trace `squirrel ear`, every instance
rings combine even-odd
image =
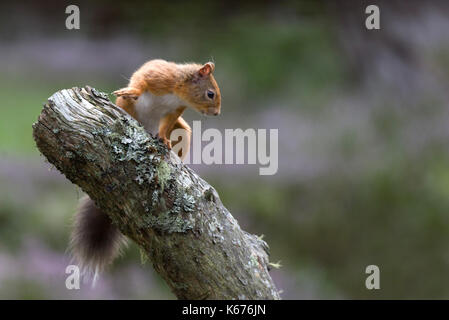
[[[207,63],[203,65],[199,71],[199,72],[201,76],[207,76],[211,74],[214,70],[215,66],[213,62],[207,62]]]

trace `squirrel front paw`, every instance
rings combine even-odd
[[[163,143],[167,146],[170,151],[172,149],[172,145],[170,140],[166,138],[162,138]]]
[[[156,138],[163,142],[167,147],[170,151],[172,149],[172,145],[171,141],[167,138],[166,137],[162,137],[158,134],[156,134]]]
[[[126,99],[132,99],[137,100],[138,98],[141,94],[140,90],[139,90],[135,88],[127,87],[115,91],[112,93],[118,97],[122,97]]]

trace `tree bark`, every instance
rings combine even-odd
[[[153,138],[132,118],[121,109],[110,102],[106,94],[89,87],[61,90],[50,97],[33,128],[33,135],[40,152],[71,181],[81,187],[111,219],[123,234],[135,241],[144,251],[157,271],[179,299],[281,299],[269,274],[268,246],[263,240],[242,230],[235,219],[223,205],[215,189],[180,162],[179,158],[157,139]]]

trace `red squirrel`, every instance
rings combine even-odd
[[[201,113],[209,115],[220,115],[221,101],[220,91],[213,75],[215,64],[209,61],[203,65],[193,63],[179,64],[159,59],[149,61],[133,73],[127,87],[117,90],[112,93],[117,96],[116,104],[141,123],[150,134],[157,136],[171,149],[173,144],[182,143],[179,156],[184,159],[190,147],[191,128],[181,116],[186,108],[190,107]],[[119,255],[121,246],[126,240],[116,226],[112,224],[107,214],[101,211],[89,197],[85,196],[81,199],[74,223],[70,244],[72,254],[75,261],[84,273],[94,274],[94,284],[98,274]],[[184,133],[180,140],[174,141],[169,140],[172,131],[179,128],[184,129]]]
[[[126,111],[143,125],[147,131],[154,135],[158,135],[171,150],[172,144],[170,137],[172,130],[180,128],[187,131],[180,142],[183,145],[181,159],[185,158],[190,146],[191,128],[181,116],[187,107],[191,107],[201,113],[211,115],[219,115],[221,105],[221,97],[219,88],[212,74],[216,65],[211,62],[201,65],[192,63],[184,64],[178,64],[157,59],[149,61],[139,68],[132,76],[127,87],[113,92],[117,97],[116,104]]]

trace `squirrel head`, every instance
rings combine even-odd
[[[178,85],[178,93],[180,97],[191,105],[196,110],[201,113],[209,115],[216,115],[220,114],[221,102],[221,97],[219,88],[213,74],[215,66],[213,62],[208,62],[201,66],[195,66],[181,84]]]

